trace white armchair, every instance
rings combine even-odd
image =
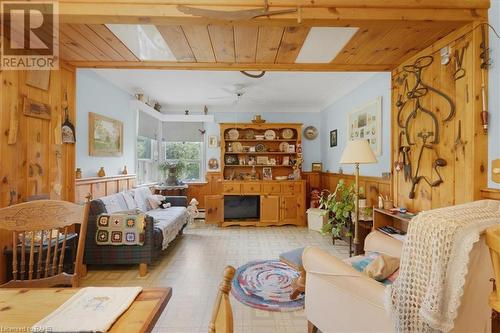
[[[306,271],[306,291],[305,310],[310,326],[310,331],[314,332],[318,328],[322,333],[345,332],[394,332],[393,323],[384,306],[385,298],[385,286],[359,272],[343,261],[318,248],[309,247],[304,250],[303,257],[303,265]],[[491,310],[488,305],[488,296],[491,291],[489,280],[492,276],[488,250],[482,237],[481,241],[475,244],[470,254],[469,275],[468,273],[461,305],[459,309],[458,316],[455,320],[453,332],[491,332]],[[402,243],[375,230],[365,239],[365,251],[369,252],[374,251],[400,258],[401,254]]]

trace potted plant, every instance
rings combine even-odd
[[[350,227],[351,219],[351,214],[354,210],[354,203],[355,193],[353,185],[348,185],[341,179],[338,183],[334,192],[332,193],[323,193],[323,194],[320,200],[320,208],[325,210],[324,214],[328,214],[328,223],[325,224],[322,229],[322,233],[326,234],[331,233],[334,238],[340,238],[343,236],[350,237],[351,235]]]
[[[166,185],[173,186],[179,185],[179,181],[178,181],[177,177],[182,171],[184,167],[184,164],[180,161],[167,161],[160,163],[158,167],[164,174]]]

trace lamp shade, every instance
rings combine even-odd
[[[374,154],[367,140],[356,140],[352,141],[349,141],[342,154],[340,161],[341,164],[357,164],[355,163],[364,164],[377,163],[377,159]]]

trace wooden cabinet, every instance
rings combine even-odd
[[[261,186],[259,183],[255,183],[251,182],[253,183],[243,183],[242,186],[242,193],[249,194],[255,194],[259,195],[261,192]]]
[[[261,195],[260,200],[260,222],[271,223],[278,223],[280,220],[280,196],[276,195]]]
[[[273,183],[266,183],[262,185],[262,193],[267,194],[277,194],[281,193],[280,188],[280,184],[275,182]]]
[[[218,224],[224,222],[224,199],[223,195],[211,195],[205,197],[205,222],[211,224]]]
[[[300,204],[297,199],[296,195],[282,195],[280,202],[280,223],[285,224],[289,223],[293,223],[298,220]]]
[[[232,182],[230,183],[223,183],[222,188],[222,193],[225,194],[230,195],[234,195],[241,194],[241,185],[240,183],[236,183]]]

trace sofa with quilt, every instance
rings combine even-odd
[[[104,264],[108,265],[123,264],[139,264],[139,271],[141,276],[147,274],[147,266],[175,239],[177,235],[181,234],[188,221],[187,204],[187,198],[182,196],[171,196],[163,197],[153,195],[148,187],[140,187],[135,189],[118,193],[97,199],[91,201],[85,248],[84,264]],[[97,220],[103,214],[119,214],[124,213],[145,214],[144,240],[142,245],[99,245],[96,240]]]

